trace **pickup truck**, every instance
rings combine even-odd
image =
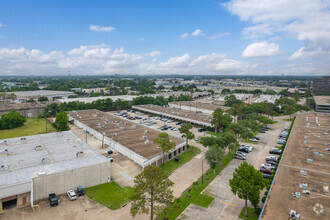
[[[58,205],[58,199],[55,193],[51,193],[50,195],[49,193],[49,201],[51,206],[53,207]]]

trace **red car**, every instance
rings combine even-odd
[[[268,174],[271,174],[272,173],[272,169],[268,169],[264,167],[261,167],[260,170],[260,172]]]

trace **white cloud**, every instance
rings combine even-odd
[[[270,37],[269,41],[275,43],[280,42],[281,41],[281,37],[279,36],[275,36],[271,38]]]
[[[293,37],[300,41],[305,42],[305,51],[309,51],[309,53],[305,53],[306,56],[316,56],[330,51],[330,42],[327,37],[330,36],[330,9],[330,0],[265,0],[231,0],[227,3],[221,4],[224,6],[233,14],[238,15],[242,21],[248,22],[251,26],[244,28],[243,33],[247,36],[253,38],[268,36],[270,36],[276,33],[285,32],[289,33]],[[303,57],[298,55],[299,50],[295,56],[296,57]]]
[[[90,25],[89,28],[91,31],[100,32],[111,32],[116,30],[117,29],[111,26],[107,26],[103,27],[96,25]]]
[[[0,24],[0,28],[4,26],[1,22]]]
[[[160,55],[162,53],[159,51],[153,51],[151,52],[150,53],[151,58],[152,57]]]
[[[203,30],[197,29],[195,31],[191,33],[191,36],[202,36],[205,34],[201,31]]]
[[[184,33],[180,35],[180,38],[184,39],[188,37],[189,35],[189,33]]]
[[[245,50],[243,51],[242,56],[245,58],[258,58],[267,57],[279,54],[280,52],[279,45],[274,43],[268,43],[264,41],[265,42],[259,42],[253,43],[247,46]]]
[[[210,39],[218,39],[228,35],[230,34],[228,32],[224,32],[226,33],[222,33],[217,35],[210,36]]]
[[[199,36],[203,36],[205,35],[202,30],[198,29],[196,29],[196,30],[191,33],[192,34],[186,33],[184,33],[180,35],[180,38],[184,39],[188,37],[188,36],[192,36],[196,37]]]
[[[149,54],[133,54],[125,53],[123,48],[111,50],[108,45],[102,44],[100,45],[85,45],[66,51],[54,51],[47,53],[37,49],[30,50],[23,48],[12,49],[4,48],[0,48],[0,58],[1,74],[5,74],[9,75],[14,74],[25,75],[36,74],[45,75],[66,74],[68,69],[73,73],[82,75],[87,74],[91,75],[96,74],[208,74],[212,73],[225,74],[235,74],[239,72],[243,72],[249,65],[240,61],[229,59],[223,54],[214,53],[193,58],[187,53],[181,56],[172,57],[164,61],[157,61],[154,57],[151,62],[149,57],[160,55],[160,51],[153,51]]]

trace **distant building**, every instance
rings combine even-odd
[[[316,106],[315,110],[318,112],[325,112],[330,113],[330,96],[313,96],[313,98],[315,102]]]
[[[38,99],[40,97],[46,97],[50,100],[57,98],[60,98],[67,97],[74,94],[73,92],[65,91],[61,91],[43,90],[37,90],[33,91],[29,91],[11,92],[7,94],[11,94],[11,93],[15,94],[17,99],[20,100]]]
[[[318,95],[326,94],[330,94],[330,76],[325,76],[322,78],[317,78],[313,79],[313,88],[314,92]]]

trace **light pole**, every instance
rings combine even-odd
[[[202,160],[202,185],[203,183],[203,158]]]
[[[86,132],[85,139],[86,144],[87,142],[87,132],[88,132],[86,128],[85,134]]]
[[[106,133],[107,132],[103,132],[102,145],[102,150],[104,147],[104,137]]]

